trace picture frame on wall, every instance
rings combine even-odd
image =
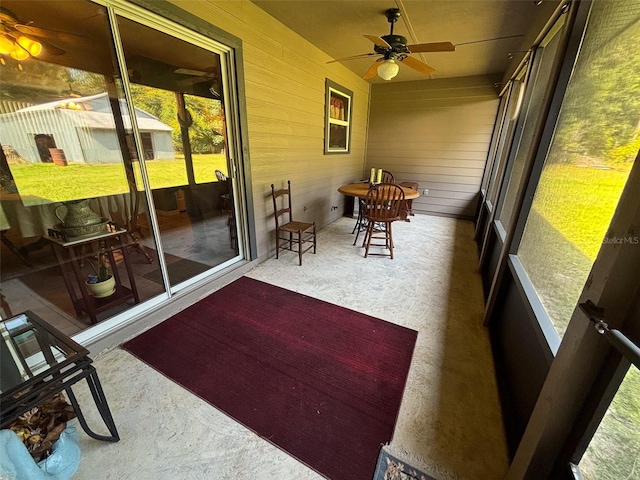
[[[346,154],[350,153],[353,92],[327,78],[325,88],[325,135],[324,154]]]

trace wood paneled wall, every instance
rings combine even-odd
[[[371,92],[370,118],[365,170],[372,168],[383,168],[392,172],[397,182],[418,181],[421,196],[413,202],[414,211],[420,213],[470,218],[475,214],[480,186],[499,101],[494,84],[497,78],[484,76],[378,84],[373,84]],[[422,193],[428,188],[428,196]]]
[[[175,5],[242,40],[250,163],[258,252],[260,258],[275,250],[273,211],[270,193],[270,185],[282,186],[289,178],[292,183],[294,215],[299,221],[315,221],[320,228],[342,216],[344,197],[336,191],[339,186],[362,177],[368,118],[369,84],[338,63],[325,64],[333,59],[249,1],[173,0]],[[351,154],[324,155],[324,102],[326,77],[354,92],[351,149]]]

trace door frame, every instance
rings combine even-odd
[[[210,23],[165,0],[127,0],[126,2],[143,8],[171,22],[181,28],[187,29],[230,49],[229,63],[222,66],[228,76],[227,83],[233,88],[234,92],[226,92],[225,113],[230,117],[226,127],[232,131],[233,149],[229,151],[229,162],[231,167],[229,174],[233,179],[233,188],[237,190],[237,195],[244,207],[239,209],[238,228],[243,235],[245,243],[246,260],[257,259],[257,242],[252,185],[251,166],[248,131],[242,42],[239,38],[232,35]],[[123,4],[122,0],[105,0],[111,4]]]

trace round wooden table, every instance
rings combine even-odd
[[[359,182],[345,185],[338,188],[338,191],[346,195],[365,199],[369,188],[369,182]],[[405,200],[409,200],[414,199],[419,197],[420,195],[418,191],[411,188],[400,186],[404,192],[405,196]]]
[[[337,191],[345,195],[365,199],[370,187],[368,182],[360,182],[340,186]],[[405,201],[401,206],[400,218],[409,223],[408,214],[408,201],[419,197],[420,195],[418,191],[411,188],[400,185],[405,195]],[[358,207],[358,215],[355,226],[352,233],[358,232],[353,244],[356,244],[359,234],[364,228],[365,223],[363,219],[362,208],[362,202],[359,202]]]

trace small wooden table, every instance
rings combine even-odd
[[[410,215],[415,216],[412,206],[413,199],[406,199],[406,216],[404,219],[406,222],[411,221],[407,217]],[[419,187],[418,182],[410,181],[400,183],[400,186],[405,187],[411,188],[417,192]]]
[[[51,243],[62,273],[64,281],[75,310],[79,317],[84,312],[88,314],[92,325],[98,323],[97,314],[110,308],[133,299],[136,304],[140,301],[131,265],[128,257],[127,246],[123,242],[123,238],[127,231],[116,227],[114,231],[102,233],[94,236],[72,239],[59,238],[51,228],[48,235],[43,237]],[[88,246],[94,242],[99,244],[101,248],[105,250],[107,254],[116,285],[116,291],[111,295],[104,298],[97,298],[89,294],[85,282],[86,278],[81,269],[85,258],[94,254]],[[130,288],[123,286],[113,253],[116,249],[121,252],[129,282]]]
[[[345,185],[338,188],[339,192],[349,196],[352,196],[364,199],[366,196],[369,189],[369,182],[359,182]],[[420,195],[418,191],[411,188],[400,185],[405,195],[405,200],[411,200],[419,197]]]

